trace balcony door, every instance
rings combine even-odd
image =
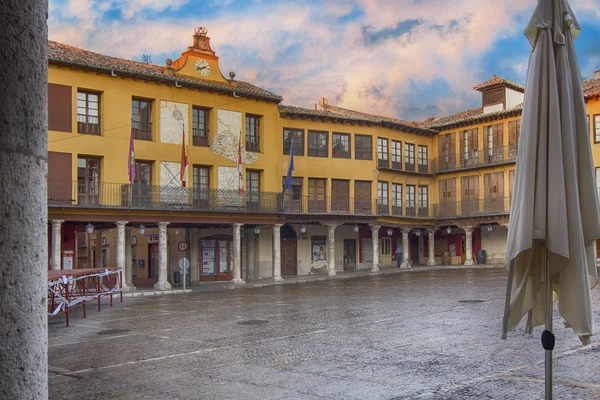
[[[479,214],[480,209],[479,204],[479,175],[474,175],[470,176],[461,177],[461,215],[466,216]]]
[[[309,212],[326,212],[326,179],[308,178],[308,208]]]
[[[82,157],[78,157],[78,205],[100,205],[100,158]]]
[[[453,169],[455,168],[455,132],[446,134],[439,135],[438,140],[438,146],[437,169],[439,171],[443,171]]]
[[[331,208],[331,212],[346,213],[349,211],[349,187],[350,181],[346,180],[342,180],[332,179]]]
[[[504,172],[497,172],[495,173],[489,173],[484,175],[484,208],[486,213],[498,213],[504,211]]]
[[[355,181],[354,206],[354,212],[357,214],[372,214],[371,197],[371,181]]]
[[[135,161],[135,172],[136,170],[135,179],[133,185],[133,206],[150,207],[152,204],[152,162]]]
[[[442,217],[456,216],[456,178],[440,179],[439,182],[439,187],[440,205],[439,216]]]
[[[487,164],[491,164],[498,163],[504,161],[504,148],[502,147],[503,143],[503,123],[497,124],[485,127],[485,135],[484,139],[485,149],[484,153],[485,153]]]

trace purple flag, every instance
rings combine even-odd
[[[133,129],[131,129],[130,140],[128,158],[128,172],[130,183],[133,184],[135,180],[135,174],[136,176],[135,167],[134,145]]]

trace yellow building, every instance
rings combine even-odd
[[[283,105],[280,95],[236,79],[233,72],[224,77],[206,31],[200,27],[194,32],[192,45],[176,60],[168,60],[161,66],[110,57],[54,42],[49,42],[49,161],[48,186],[51,269],[122,266],[129,287],[151,285],[163,290],[181,282],[179,264],[189,262],[189,279],[192,284],[207,280],[280,279],[284,276],[378,268],[395,265],[473,263],[473,251],[485,249],[491,262],[502,262],[523,94],[523,87],[496,77],[475,88],[482,92],[482,106],[455,115],[417,123],[339,108],[323,99],[312,109]],[[595,134],[600,142],[599,76],[585,83],[591,121],[596,121]],[[292,158],[294,167],[288,188],[283,191]]]

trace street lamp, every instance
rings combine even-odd
[[[140,224],[139,228],[138,226],[138,231],[139,235],[143,235],[145,231],[145,226],[142,224]]]
[[[487,231],[490,232],[493,230],[493,226],[491,224],[487,226]]]
[[[387,232],[388,236],[392,236],[393,232],[394,231],[390,228],[388,228]]]
[[[88,267],[92,269],[92,252],[91,248],[92,244],[91,240],[91,236],[94,231],[94,226],[90,223],[88,223],[85,227],[86,231],[88,235],[88,252]]]
[[[415,230],[415,234],[418,238],[421,234],[421,231],[418,229]]]
[[[94,225],[93,225],[90,223],[89,222],[86,226],[86,232],[91,235],[94,231]]]
[[[359,230],[359,228],[357,224],[355,224],[353,228],[354,232],[358,232]]]
[[[447,234],[450,234],[452,230],[450,226],[448,226],[446,230]]]
[[[306,228],[304,224],[301,224],[300,229],[301,234],[307,233],[306,232]]]
[[[254,233],[257,235],[259,235],[260,231],[260,225],[259,227],[258,225],[254,227]]]

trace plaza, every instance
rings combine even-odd
[[[200,287],[187,294],[125,298],[124,302],[98,312],[92,311],[83,319],[80,311],[73,311],[70,328],[65,328],[64,317],[49,320],[49,391],[51,399],[87,398],[92,399],[433,399],[521,399],[541,398],[543,394],[543,351],[539,343],[540,327],[531,336],[524,333],[523,324],[510,334],[507,341],[500,340],[500,327],[505,294],[506,272],[500,268],[474,269],[442,269],[438,267],[407,270],[387,276],[367,276],[346,280],[340,276],[313,282],[231,290],[204,290]],[[600,365],[600,341],[584,347],[555,314],[555,398],[600,398],[600,383],[595,366]],[[600,290],[592,290],[594,308],[600,307]]]

